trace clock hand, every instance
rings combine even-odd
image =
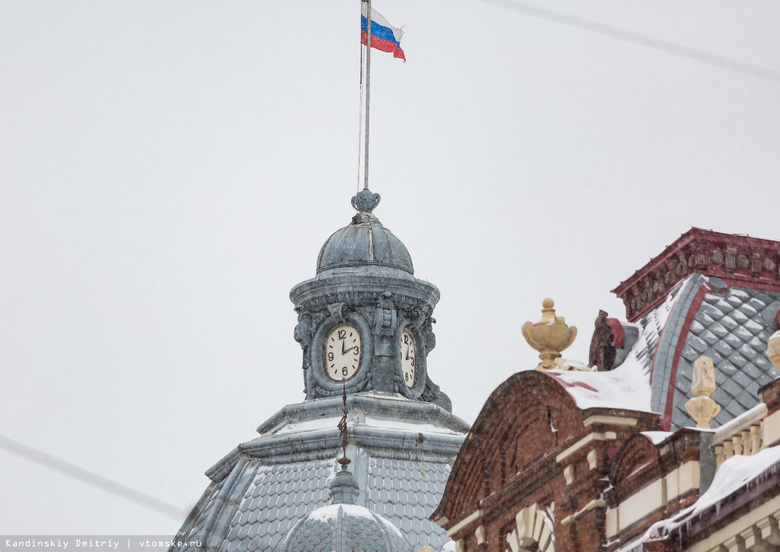
[[[344,341],[342,341],[342,355],[346,354],[347,351],[344,347]]]

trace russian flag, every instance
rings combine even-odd
[[[394,57],[402,59],[406,61],[404,53],[400,46],[400,42],[403,32],[401,29],[393,27],[382,15],[372,8],[371,11],[371,47],[375,48],[381,51],[393,53]],[[367,30],[368,26],[366,14],[367,10],[367,3],[361,2],[362,7],[361,24],[361,39],[363,44],[367,44]]]

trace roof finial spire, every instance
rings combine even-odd
[[[374,193],[365,188],[352,197],[351,202],[352,205],[357,211],[371,213],[378,205],[382,197],[378,193]]]
[[[342,442],[342,449],[343,455],[338,461],[342,466],[343,470],[351,462],[346,454],[347,442],[347,418],[348,412],[346,400],[347,400],[346,389],[346,379],[342,378],[343,392],[343,405],[342,409],[343,415],[338,424],[339,429]]]
[[[351,462],[346,455],[347,439],[347,418],[348,414],[346,388],[346,379],[342,378],[343,390],[343,405],[342,409],[343,415],[338,425],[340,431],[342,442],[342,458],[338,459],[341,469],[331,483],[330,488],[331,499],[333,504],[355,504],[355,500],[359,493],[359,488],[352,473],[349,471],[348,466]]]

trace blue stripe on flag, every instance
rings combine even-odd
[[[399,46],[401,45],[396,39],[392,29],[389,28],[372,21],[371,28],[371,35],[381,39],[387,40],[392,42]],[[367,18],[361,14],[361,30],[367,32]]]

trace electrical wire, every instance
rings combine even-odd
[[[508,10],[551,21],[646,47],[670,54],[770,81],[780,83],[780,72],[720,56],[692,48],[668,42],[634,32],[621,29],[597,22],[551,10],[530,5],[514,0],[479,0],[481,1]]]
[[[182,521],[188,513],[186,510],[90,471],[4,436],[0,435],[0,448],[33,462],[46,467],[59,473],[135,503],[146,508]]]

